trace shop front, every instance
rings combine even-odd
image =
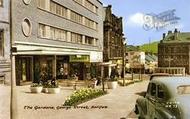
[[[91,78],[96,77],[97,73],[96,69],[97,63],[102,62],[102,53],[100,50],[99,52],[95,51],[76,50],[66,49],[59,49],[49,48],[49,49],[41,47],[40,51],[38,48],[40,47],[34,47],[36,46],[31,47],[27,46],[27,47],[21,45],[17,48],[17,52],[14,53],[15,59],[15,69],[12,70],[15,72],[15,79],[16,85],[23,85],[27,84],[36,83],[40,81],[40,77],[44,71],[47,75],[47,79],[50,80],[53,78],[55,78],[59,80],[65,80],[70,79],[73,75],[77,76],[79,80],[82,80]]]

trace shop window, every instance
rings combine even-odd
[[[0,56],[3,56],[4,54],[4,31],[2,30],[0,30]]]

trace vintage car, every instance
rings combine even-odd
[[[166,73],[154,73],[150,75],[150,80],[151,80],[156,77],[161,77],[172,76],[170,74]]]
[[[135,111],[136,114],[138,115],[139,119],[190,119],[190,77],[167,77],[169,76],[163,77],[154,77],[149,83],[147,91],[144,97],[141,97],[136,100]]]

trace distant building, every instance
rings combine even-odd
[[[104,47],[103,56],[104,62],[111,62],[112,64],[116,64],[118,69],[120,70],[119,72],[123,71],[122,70],[122,65],[123,49],[124,49],[123,44],[123,32],[122,17],[118,17],[112,13],[111,6],[112,5],[107,5],[109,6],[105,7],[105,12],[104,29]],[[111,71],[111,67],[107,67],[109,68],[104,71],[108,73],[104,75],[106,76],[109,76]]]
[[[155,68],[157,68],[158,60],[157,56],[156,55],[152,53],[146,52],[140,50],[139,46],[127,45],[126,50],[126,71],[128,71],[128,72],[133,70],[133,72],[139,72],[139,70],[145,71],[146,73],[150,73],[154,72]]]
[[[151,73],[155,72],[155,70],[158,66],[158,57],[154,54],[150,53],[146,53],[145,56],[145,72],[147,73]]]
[[[17,85],[21,85],[24,84],[38,81],[42,72],[47,72],[49,78],[47,79],[52,79],[52,77],[56,77],[58,79],[66,79],[73,75],[77,75],[79,80],[85,79],[90,72],[91,67],[96,67],[96,64],[103,61],[103,4],[98,0],[12,0],[12,25],[13,39],[12,46],[17,50],[13,54],[13,63],[15,63],[15,67],[13,69],[15,76]]]
[[[190,32],[181,32],[176,29],[175,30],[174,32],[170,31],[168,31],[167,36],[164,32],[162,39],[158,45],[158,67],[181,67],[179,68],[184,67],[186,71],[186,73],[190,74]]]
[[[11,78],[11,69],[10,52],[10,13],[9,15],[10,3],[9,5],[10,1],[8,0],[0,0],[0,78],[4,80],[5,78],[5,83],[8,84],[10,84]]]
[[[129,71],[129,69],[133,71],[134,72],[140,72],[138,71],[144,69],[145,63],[145,52],[139,51],[127,51],[126,54],[126,67]]]

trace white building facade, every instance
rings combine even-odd
[[[101,2],[97,0],[31,0],[13,0],[12,3],[12,24],[13,39],[12,46],[15,50],[13,59],[15,64],[13,68],[17,85],[21,85],[27,82],[36,82],[39,80],[40,74],[43,71],[47,72],[49,79],[54,77],[60,79],[67,79],[70,75],[75,74],[82,80],[86,78],[86,75],[91,67],[95,67],[97,63],[102,62],[103,58],[102,54],[103,50],[103,17],[102,13],[103,9],[103,6]],[[63,72],[59,71],[63,68]]]

